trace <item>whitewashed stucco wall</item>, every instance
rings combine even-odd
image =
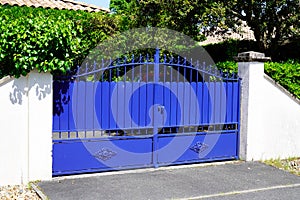
[[[0,186],[2,185],[27,183],[28,181],[39,180],[44,180],[51,179],[52,175],[52,126],[52,77],[50,74],[34,72],[24,77],[18,79],[7,77],[0,80]]]
[[[263,112],[263,127],[262,144],[260,144],[262,149],[262,154],[254,158],[260,159],[281,158],[296,157],[300,157],[300,101],[290,96],[282,87],[275,84],[273,80],[266,76],[264,76],[263,83]]]

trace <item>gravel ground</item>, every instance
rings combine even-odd
[[[0,187],[0,200],[40,200],[39,196],[38,196],[32,188],[28,185],[18,185],[16,186],[10,186]],[[293,158],[295,159],[279,160],[273,160],[265,161],[266,164],[271,165],[280,169],[288,171],[297,175],[300,176],[300,158]]]
[[[10,186],[0,187],[0,200],[40,200],[39,196],[38,196],[32,188],[27,185],[18,185],[16,186]]]

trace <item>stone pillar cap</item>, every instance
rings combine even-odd
[[[264,62],[269,61],[272,59],[269,57],[265,57],[265,55],[266,54],[257,52],[251,51],[246,52],[238,53],[238,56],[235,56],[234,59],[235,61],[240,62],[250,62],[255,61]]]

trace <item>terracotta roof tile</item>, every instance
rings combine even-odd
[[[21,6],[25,6],[38,8],[39,7],[57,9],[77,10],[82,10],[90,12],[95,12],[104,11],[109,12],[109,9],[104,8],[94,5],[76,1],[72,0],[0,0],[0,4],[3,5]]]

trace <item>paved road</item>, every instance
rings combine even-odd
[[[299,199],[300,193],[300,177],[293,175],[281,170],[256,162],[236,162],[227,164],[206,166],[199,165],[191,167],[190,166],[177,168],[165,168],[127,171],[114,173],[102,173],[88,177],[82,177],[80,176],[55,179],[49,182],[41,182],[37,184],[49,198],[55,200],[74,200],[79,199],[92,200],[96,199],[127,200],[139,199],[143,200],[176,199],[227,199],[232,200],[239,199],[252,199],[256,200],[275,199],[281,200],[290,199]]]

